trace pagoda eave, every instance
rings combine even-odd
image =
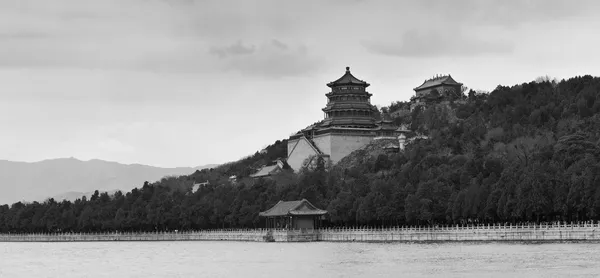
[[[441,83],[435,84],[423,87],[421,86],[417,87],[413,89],[415,92],[441,86],[453,86],[458,87],[463,85],[463,83],[447,83],[443,82]]]
[[[334,104],[330,105],[327,105],[324,109],[323,107],[323,111],[348,110],[361,110],[374,111],[377,109],[376,108],[370,105],[360,104]]]
[[[335,96],[341,96],[339,95],[348,96],[365,96],[371,97],[372,95],[371,93],[364,91],[366,92],[352,92],[351,90],[347,90],[349,91],[348,93],[339,91],[327,93],[327,94],[324,95],[328,97]]]
[[[366,83],[337,83],[331,82],[326,85],[331,88],[335,87],[348,86],[360,86],[366,88],[370,86],[370,84],[365,82]]]

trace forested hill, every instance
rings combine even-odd
[[[509,87],[499,86],[489,94],[468,93],[462,100],[443,105],[430,105],[395,120],[411,124],[412,129],[430,138],[410,143],[404,153],[365,155],[361,161],[344,168],[321,165],[291,176],[291,180],[284,184],[269,180],[260,180],[251,186],[243,180],[235,184],[226,181],[229,175],[248,175],[250,169],[277,157],[277,148],[286,149],[283,141],[271,146],[273,157],[266,157],[266,153],[253,155],[245,162],[238,162],[177,179],[166,179],[123,194],[96,194],[89,199],[58,203],[52,200],[43,203],[0,205],[0,231],[174,230],[231,227],[257,227],[263,224],[257,213],[280,201],[306,198],[314,204],[329,211],[329,225],[380,225],[453,223],[466,222],[506,222],[563,220],[570,221],[600,220],[600,78],[585,76],[558,82],[531,82]],[[210,184],[193,193],[187,189],[187,184],[212,179]],[[399,103],[385,109],[394,110]]]

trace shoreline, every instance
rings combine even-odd
[[[392,241],[324,241],[280,241],[274,242],[258,241],[236,240],[87,240],[65,241],[0,241],[0,243],[79,243],[102,242],[182,242],[250,242],[265,243],[282,244],[305,243],[358,243],[381,244],[424,244],[422,245],[434,244],[493,244],[492,243],[521,245],[526,244],[536,245],[547,244],[581,244],[585,243],[596,244],[600,244],[600,239],[592,239],[588,240],[472,240],[450,241],[411,241],[407,240],[403,241],[396,240]]]
[[[558,242],[600,242],[600,224],[581,224],[577,225],[544,225],[522,226],[453,226],[420,228],[408,227],[378,228],[347,228],[304,230],[254,229],[226,230],[209,230],[185,232],[122,233],[65,233],[43,234],[0,234],[0,242],[81,242],[104,241],[227,241],[282,242],[388,242],[423,243],[470,242],[528,242],[535,243]]]

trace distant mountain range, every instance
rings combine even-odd
[[[177,175],[188,175],[197,170],[217,166],[213,164],[195,167],[162,168],[137,164],[123,164],[100,160],[83,161],[73,158],[60,158],[31,163],[0,160],[0,204],[10,204],[20,201],[42,201],[52,196],[58,201],[64,199],[71,200],[79,198],[83,195],[91,195],[95,190],[104,191],[112,193],[117,190],[128,191],[136,187],[141,187],[145,181],[154,182],[166,176]]]

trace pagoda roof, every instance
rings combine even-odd
[[[376,123],[373,119],[365,118],[342,117],[336,117],[332,118],[329,118],[322,122],[321,127],[337,126],[341,126],[354,125],[363,126],[372,130],[377,127]]]
[[[449,75],[445,76],[443,76],[435,77],[431,79],[425,80],[423,84],[413,89],[416,91],[438,86],[443,85],[451,85],[460,86],[463,84],[456,81]]]
[[[268,217],[282,216],[305,215],[323,215],[328,212],[317,208],[313,205],[306,199],[301,200],[293,201],[280,201],[268,210],[259,213],[259,216]]]
[[[376,109],[374,106],[369,103],[365,102],[330,102],[326,107],[322,109],[323,111],[330,110],[338,110],[351,109],[355,109],[366,110],[364,109],[375,111]]]
[[[344,75],[338,79],[334,81],[327,84],[327,86],[332,87],[342,85],[361,85],[367,88],[370,84],[353,76],[350,72],[350,68],[346,66],[346,71]]]

